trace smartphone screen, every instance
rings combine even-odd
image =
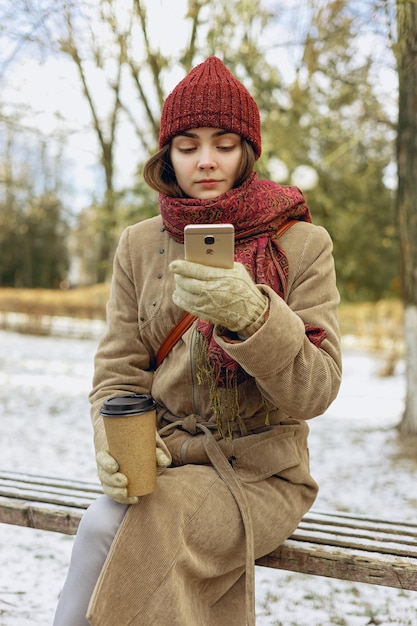
[[[233,268],[234,258],[234,226],[231,224],[204,224],[194,225],[185,226],[184,233],[185,259],[187,260],[205,265],[230,269]]]

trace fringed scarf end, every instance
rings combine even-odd
[[[238,379],[235,373],[224,368],[220,373],[208,356],[208,347],[209,343],[206,337],[198,331],[196,340],[194,354],[196,365],[196,371],[197,381],[199,385],[207,382],[209,390],[209,398],[218,431],[222,438],[232,440],[236,424],[241,425],[241,418],[239,409],[238,390]]]

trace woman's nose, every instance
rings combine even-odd
[[[198,167],[200,169],[212,169],[216,167],[216,163],[214,155],[212,150],[208,149],[202,149],[200,155],[199,154]]]

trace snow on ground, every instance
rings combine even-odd
[[[382,518],[386,517],[414,521],[417,502],[417,459],[414,449],[398,440],[395,429],[403,411],[404,383],[403,363],[399,363],[395,376],[382,379],[376,376],[382,362],[366,352],[346,351],[344,355],[344,379],[338,398],[324,415],[312,421],[310,443],[312,472],[321,487],[316,506],[322,510],[349,511]],[[0,468],[96,480],[87,394],[90,388],[96,340],[55,337],[35,337],[0,331],[0,401],[1,417]],[[414,626],[417,622],[417,593],[267,569],[257,568],[257,626],[362,626],[374,624],[381,626]],[[51,624],[57,600],[69,561],[73,537],[0,524],[0,626],[47,626]]]

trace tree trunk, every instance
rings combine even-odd
[[[417,174],[417,3],[412,1],[397,0],[398,49],[397,54],[399,85],[399,110],[397,143],[398,187],[396,206],[396,212],[400,250],[400,265],[405,313],[404,322],[404,335],[406,347],[406,373],[407,390],[405,410],[400,427],[402,433],[417,435]]]
[[[406,372],[406,395],[405,412],[400,425],[400,432],[405,435],[417,435],[417,338],[417,305],[408,305],[405,310],[404,315],[404,334],[406,350],[406,361],[407,365]]]

